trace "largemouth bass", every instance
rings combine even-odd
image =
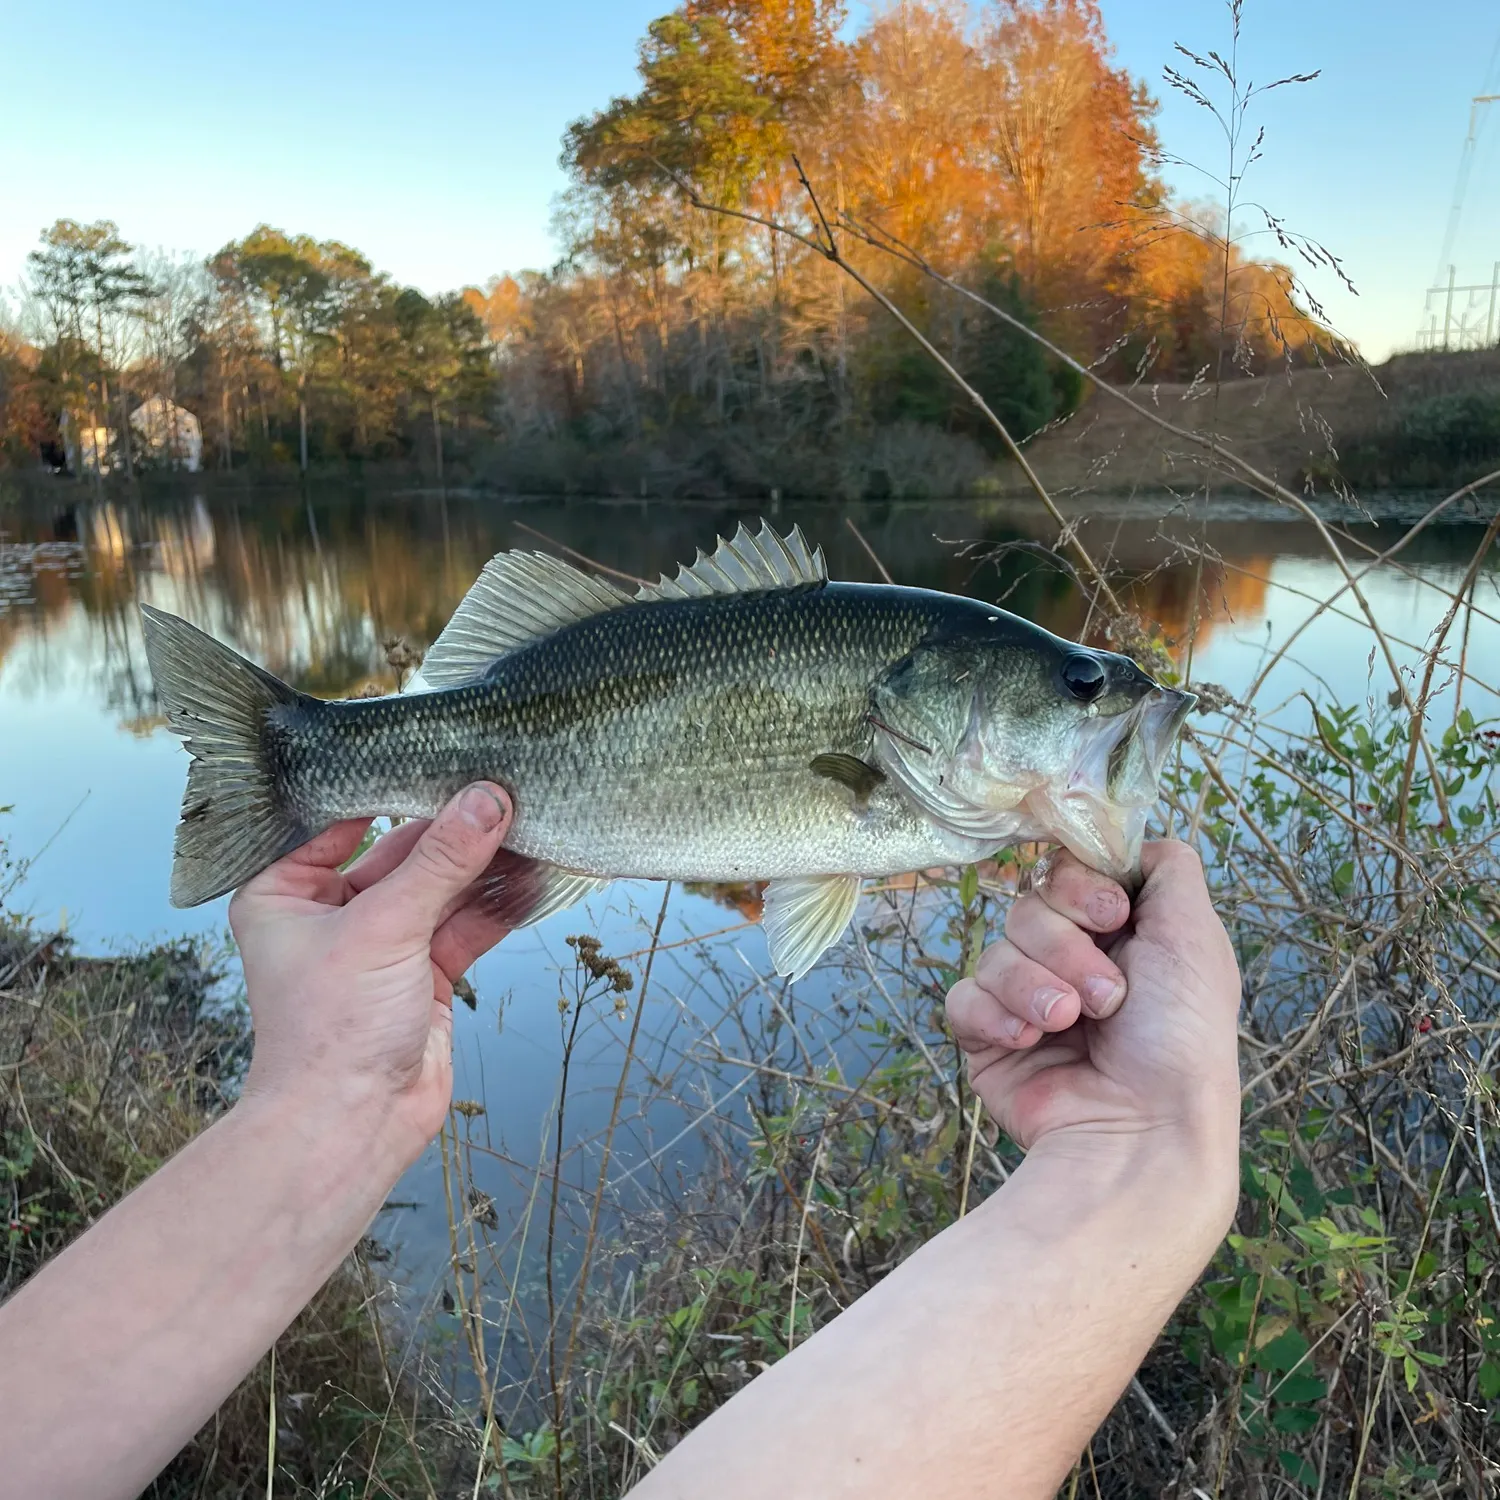
[[[467,782],[492,779],[512,794],[515,820],[481,894],[510,926],[538,920],[621,877],[768,883],[763,921],[777,972],[799,978],[847,928],[864,879],[977,860],[1021,840],[1059,841],[1098,869],[1125,878],[1135,869],[1162,768],[1193,695],[1157,684],[1127,657],[1071,643],[979,600],[910,588],[834,582],[801,535],[741,529],[713,553],[632,594],[546,554],[509,552],[492,559],[429,652],[421,670],[428,690],[374,699],[323,701],[297,691],[181,619],[143,605],[147,649],[160,705],[193,756],[175,843],[172,902],[189,907],[232,890],[339,819],[384,815],[431,816]]]

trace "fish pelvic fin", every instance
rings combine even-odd
[[[180,617],[141,604],[145,642],[158,704],[192,756],[175,842],[170,895],[174,907],[193,907],[236,888],[280,857],[307,841],[314,834],[279,796],[266,750],[267,715],[275,707],[302,702],[304,696]]]
[[[477,882],[476,902],[489,917],[508,929],[532,925],[606,888],[612,883],[610,878],[592,876],[521,855],[502,847]]]
[[[807,973],[825,950],[838,941],[854,916],[863,882],[859,875],[831,875],[771,880],[765,892],[762,924],[766,932],[772,961],[777,973],[794,981]]]

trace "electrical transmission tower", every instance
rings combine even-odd
[[[1453,256],[1479,140],[1482,107],[1500,102],[1500,93],[1488,92],[1474,95],[1443,245],[1435,275],[1425,294],[1422,318],[1415,340],[1417,348],[1431,350],[1468,349],[1493,346],[1500,337],[1500,260],[1495,261],[1489,280],[1459,284]],[[1488,72],[1493,78],[1500,56],[1499,39]]]

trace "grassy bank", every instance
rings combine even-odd
[[[67,937],[0,916],[0,1301],[227,1108],[249,1049],[248,1019],[242,1007],[221,997],[224,955],[185,941],[103,960],[79,956]],[[399,1333],[382,1321],[381,1249],[372,1240],[349,1259],[277,1344],[275,1358],[259,1365],[147,1493],[155,1500],[265,1495],[273,1380],[276,1394],[276,1494],[328,1497],[421,1495],[469,1470],[457,1432],[420,1389]]]
[[[1500,352],[1493,350],[1396,355],[1378,367],[1331,361],[1323,368],[1291,368],[1231,381],[1156,382],[1146,378],[1130,392],[1143,408],[1194,434],[1215,434],[1242,459],[1299,493],[1352,493],[1356,496],[1399,491],[1448,491],[1500,465]],[[1072,418],[1035,438],[1027,451],[1039,475],[1053,492],[1168,491],[1181,496],[1208,482],[1217,487],[1244,483],[1242,477],[1203,451],[1154,425],[1147,414],[1101,398],[1097,391]]]

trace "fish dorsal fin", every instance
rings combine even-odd
[[[479,679],[498,657],[574,622],[636,602],[684,599],[825,583],[827,572],[822,549],[811,550],[798,527],[783,539],[766,522],[753,538],[743,523],[732,540],[721,539],[711,558],[700,551],[694,564],[680,568],[676,577],[641,587],[634,599],[612,585],[546,553],[501,552],[489,562],[427,654],[421,670],[422,680],[433,689],[449,688]]]
[[[497,555],[487,564],[427,654],[421,669],[424,681],[434,689],[449,688],[478,679],[498,657],[574,622],[630,604],[631,598],[616,587],[548,554],[508,552]]]
[[[797,526],[783,539],[765,521],[754,537],[742,523],[732,539],[721,539],[711,558],[700,551],[694,564],[682,566],[674,579],[663,575],[657,583],[643,586],[635,596],[639,601],[694,598],[791,587],[826,582],[828,575],[821,547],[811,550]]]

